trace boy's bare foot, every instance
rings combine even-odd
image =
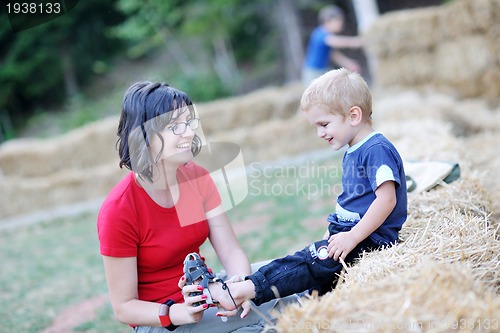
[[[227,289],[224,291],[222,284],[216,283],[209,283],[209,289],[213,298],[218,301],[220,305],[226,310],[218,313],[227,316],[232,316],[236,315],[237,311],[232,311],[243,305],[244,310],[241,317],[244,317],[249,312],[251,303],[250,300],[255,298],[255,286],[251,280],[245,280],[245,281],[233,283],[226,283]]]
[[[232,283],[224,284],[228,287],[224,291],[222,283],[211,283],[207,286],[212,296],[212,298],[218,302],[220,306],[227,310],[231,311],[236,309],[239,305],[234,297],[233,292],[233,288],[237,283]]]

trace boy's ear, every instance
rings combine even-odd
[[[355,126],[359,124],[363,119],[363,114],[361,108],[357,106],[354,106],[350,108],[349,113],[349,119],[352,126]]]

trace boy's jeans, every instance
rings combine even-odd
[[[328,240],[320,240],[291,255],[271,261],[270,263],[262,267],[255,273],[247,277],[254,283],[255,287],[256,296],[253,301],[257,305],[267,302],[274,298],[286,296],[312,289],[318,290],[320,294],[331,290],[333,283],[338,279],[338,275],[341,271],[343,266],[340,262],[328,257],[325,249],[328,245]],[[368,238],[357,245],[347,256],[345,260],[346,263],[352,263],[364,251],[368,251],[381,247]],[[329,227],[330,235],[345,231],[349,231],[352,228],[347,226],[340,228],[331,222]],[[272,286],[277,289],[278,295],[274,294]]]

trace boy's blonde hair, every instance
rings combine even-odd
[[[340,69],[332,70],[315,79],[306,89],[302,96],[300,103],[300,107],[302,111],[307,112],[314,106],[319,106],[332,113],[344,115],[344,117],[348,115],[349,111],[353,106],[357,106],[362,110],[363,116],[363,120],[371,124],[372,106],[372,97],[368,86],[364,79],[357,73],[342,68]]]

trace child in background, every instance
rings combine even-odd
[[[306,55],[302,71],[302,80],[305,86],[309,85],[312,80],[325,73],[330,67],[330,59],[336,64],[349,70],[356,72],[360,72],[360,67],[358,63],[352,59],[346,56],[337,49],[342,48],[360,48],[362,44],[361,38],[354,36],[345,36],[337,35],[342,31],[344,24],[344,13],[339,7],[331,5],[325,7],[319,12],[318,19],[320,25],[314,29],[310,36],[306,51]]]

